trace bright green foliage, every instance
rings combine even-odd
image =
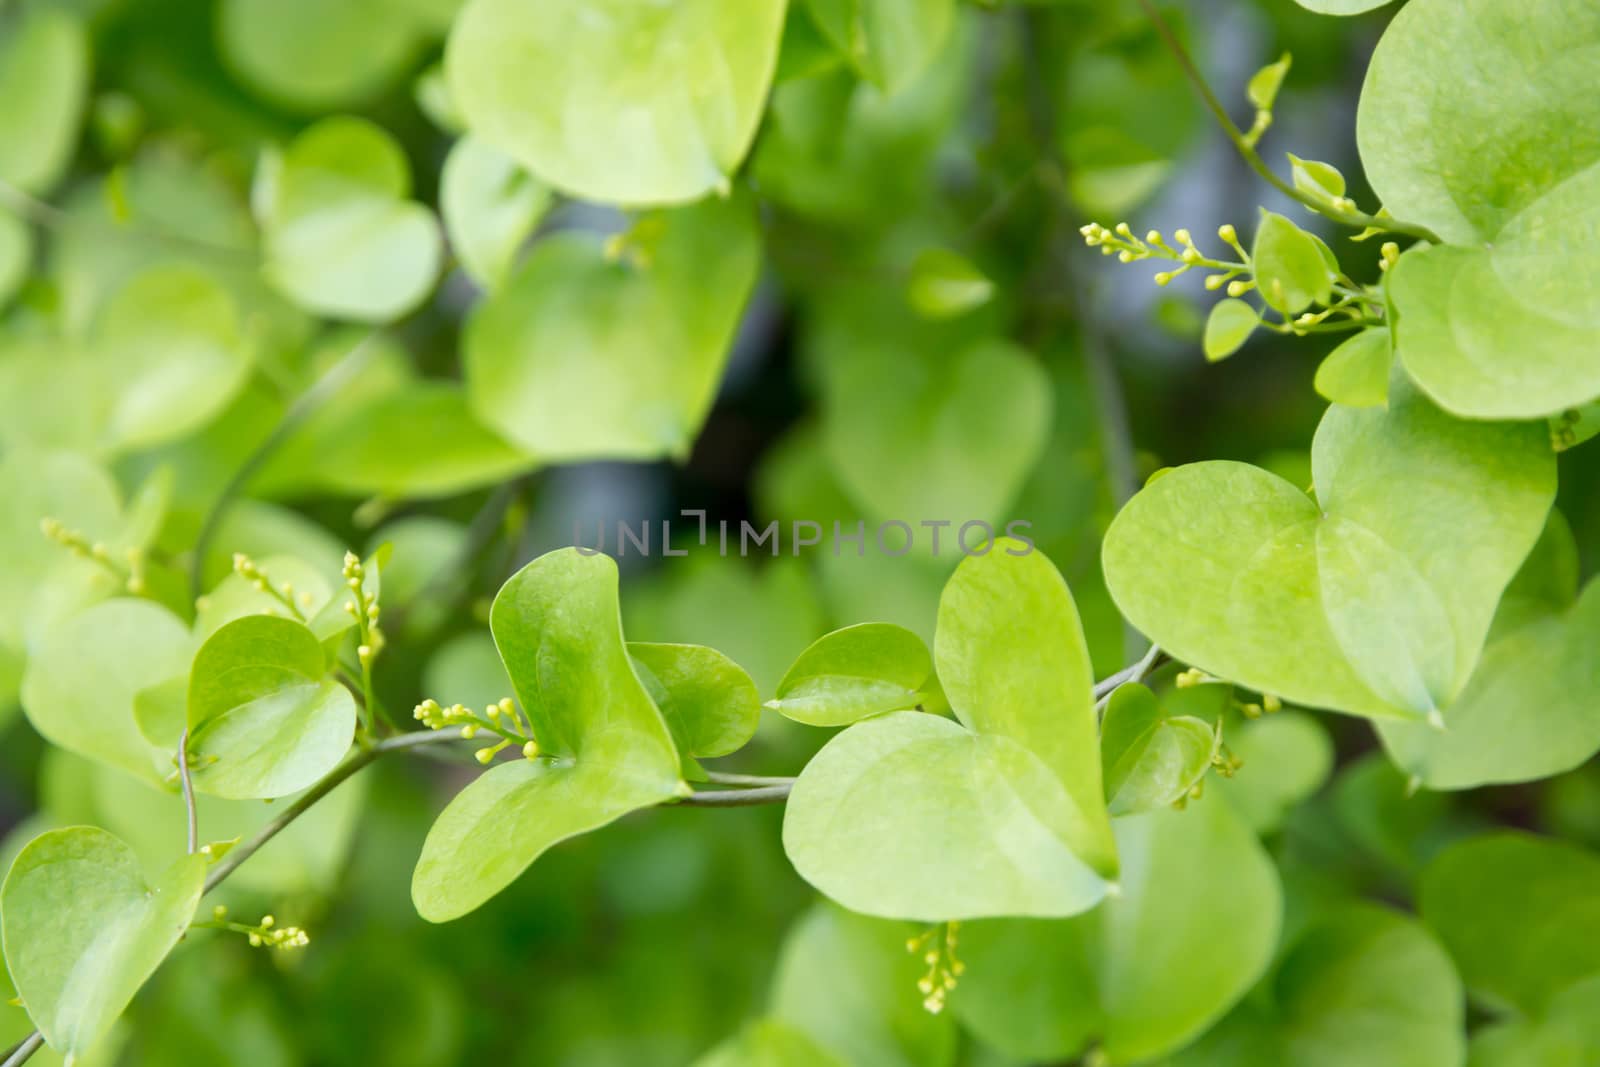
[[[916,707],[926,699],[923,690],[933,672],[933,661],[921,639],[909,631],[888,623],[865,623],[836,631],[821,638],[806,649],[780,681],[771,707],[795,721],[815,726],[841,726],[875,714]]]
[[[709,408],[742,310],[756,278],[759,244],[748,202],[739,197],[645,217],[625,239],[619,255],[609,257],[594,239],[571,233],[542,240],[509,280],[474,312],[465,332],[463,358],[472,409],[486,424],[540,460],[683,457]]]
[[[455,797],[430,830],[413,878],[413,899],[422,917],[438,923],[469,913],[511,882],[552,844],[603,825],[636,808],[672,799],[682,791],[678,756],[667,723],[632,669],[621,633],[615,564],[607,557],[566,549],[539,557],[507,582],[495,599],[490,620],[495,640],[540,751],[555,759],[520,759],[493,767]],[[506,825],[523,826],[522,834],[505,835]]]
[[[944,520],[939,552],[953,554],[961,521],[998,519],[1020,489],[1021,483],[1043,448],[1051,414],[1049,388],[1042,372],[1026,352],[1007,342],[989,339],[957,350],[917,350],[914,346],[923,335],[888,337],[849,335],[829,345],[825,353],[823,445],[843,490],[870,516],[907,522]],[[886,554],[902,551],[904,536],[891,530],[883,532]],[[932,551],[931,531],[915,528],[918,543]],[[969,551],[979,549],[982,537],[971,531],[966,536]]]
[[[1470,840],[1446,850],[1425,870],[1419,889],[1419,913],[1445,944],[1472,996],[1495,1010],[1537,1015],[1566,987],[1599,971],[1591,945],[1600,927],[1600,856],[1570,844],[1519,833],[1504,832]]]
[[[1590,228],[1580,223],[1600,188],[1600,137],[1594,130],[1591,103],[1600,82],[1591,56],[1600,38],[1600,13],[1582,0],[1537,0],[1512,10],[1487,0],[1428,0],[1405,6],[1385,35],[1373,59],[1361,100],[1358,130],[1363,162],[1374,187],[1392,213],[1433,226],[1452,246],[1416,248],[1403,256],[1389,283],[1397,315],[1397,352],[1411,374],[1446,408],[1473,417],[1513,418],[1553,414],[1600,395],[1600,373],[1590,355],[1600,334],[1592,293],[1600,259]]]
[[[517,253],[551,204],[551,190],[522,171],[511,159],[476,137],[466,136],[455,142],[441,173],[440,207],[450,242],[465,268],[480,286],[492,291],[500,286],[513,266]]]
[[[626,647],[637,675],[669,726],[677,748],[683,755],[695,758],[711,758],[726,755],[743,747],[755,733],[761,710],[759,694],[748,674],[728,657],[711,648],[695,645],[630,642]]]
[[[0,181],[29,192],[42,192],[57,184],[72,156],[90,80],[88,43],[82,26],[76,18],[66,12],[43,7],[31,7],[25,12],[0,14],[0,99],[7,101],[0,118]]]
[[[947,719],[920,712],[896,712],[859,722],[836,737],[806,765],[788,800],[784,823],[784,847],[799,874],[834,901],[863,914],[930,921],[1004,915],[1064,916],[1091,908],[1107,893],[1106,881],[1073,852],[1073,843],[1093,836],[1094,827],[1041,758],[1005,735],[974,733]]]
[[[1393,347],[1389,328],[1378,327],[1361,331],[1338,345],[1318,367],[1314,383],[1316,391],[1331,402],[1349,407],[1374,407],[1386,405],[1392,371]]]
[[[971,1031],[1009,1056],[1030,1062],[1071,1060],[1096,1044],[1112,1064],[1142,1062],[1186,1044],[1237,1002],[1267,967],[1279,932],[1280,890],[1275,869],[1251,833],[1227,805],[1207,799],[1182,813],[1168,810],[1117,821],[1118,846],[1127,875],[1120,893],[1081,917],[1056,922],[1005,920],[963,926],[961,947],[967,973],[952,995],[952,1008]]]
[[[934,60],[951,31],[955,18],[955,0],[805,0],[808,12],[826,37],[863,77],[891,96],[906,87]]]
[[[1178,468],[1153,482],[1123,510],[1106,536],[1105,567],[1110,592],[1131,621],[1173,655],[1221,677],[1304,704],[1377,717],[1429,718],[1456,698],[1477,661],[1499,595],[1535,542],[1552,500],[1552,461],[1544,434],[1532,426],[1456,422],[1401,382],[1394,383],[1388,409],[1330,408],[1312,446],[1317,499],[1265,472],[1239,463],[1213,462]],[[1474,529],[1472,540],[1437,537],[1440,529]]]
[[[1184,797],[1207,774],[1218,739],[1212,726],[1192,716],[1167,716],[1153,691],[1137,683],[1120,686],[1110,697],[1101,721],[1101,761],[1109,814],[1116,816],[1134,814],[1170,805]]]
[[[1076,606],[1064,580],[1048,558],[1015,540],[1001,537],[984,555],[965,558],[946,585],[940,600],[934,655],[939,679],[956,717],[977,735],[1009,737],[1038,756],[1065,789],[1078,812],[1070,844],[1089,865],[1108,878],[1117,876],[1117,863],[1102,792],[1090,663]]]
[[[1290,1064],[1312,1067],[1454,1067],[1463,1061],[1461,982],[1438,943],[1417,922],[1373,905],[1345,905],[1316,919],[1289,944],[1260,989],[1195,1046],[1165,1062],[1166,1067],[1279,1067]]]
[[[21,998],[50,1045],[71,1059],[93,1048],[187,929],[200,897],[207,861],[200,855],[186,856],[148,885],[132,849],[111,834],[91,827],[75,827],[42,834],[20,852],[0,889],[6,963]]]
[[[912,307],[925,317],[937,319],[961,315],[988,302],[994,293],[994,283],[966,259],[946,249],[930,248],[920,253],[912,266],[907,295]]]
[[[244,80],[268,98],[301,111],[315,113],[328,109],[363,103],[392,83],[419,53],[424,42],[421,24],[399,0],[223,0],[218,9],[218,33],[222,55]]]
[[[271,157],[258,177],[254,198],[266,241],[265,275],[281,292],[305,310],[335,318],[379,323],[395,319],[416,308],[431,290],[439,269],[441,251],[438,225],[428,208],[407,199],[411,189],[410,168],[400,148],[384,130],[362,119],[340,117],[323,120],[298,136],[278,159]]]
[[[798,918],[779,953],[769,1009],[772,1018],[801,1030],[845,1063],[903,1067],[947,1067],[955,1057],[957,1032],[949,1016],[930,1013],[924,1008],[918,982],[931,970],[921,954],[907,951],[907,945],[920,931],[911,924],[875,920],[820,903]]]
[[[22,681],[22,703],[31,723],[44,737],[63,748],[109,764],[156,784],[165,780],[173,768],[172,752],[160,752],[142,735],[133,713],[138,693],[187,671],[194,648],[185,625],[163,607],[142,599],[117,598],[91,607],[58,624],[34,650]]]
[[[577,0],[550,0],[532,7],[517,0],[472,0],[458,17],[450,35],[446,64],[451,90],[474,135],[481,136],[558,190],[586,199],[632,205],[682,203],[725,189],[752,142],[775,67],[785,6],[782,0],[694,0],[663,7],[608,0],[592,10]]]
[[[1320,245],[1314,237],[1283,216],[1263,210],[1251,254],[1253,267],[1262,296],[1269,306],[1288,316],[1296,315],[1312,304],[1326,304],[1330,298],[1333,279]]]
[[[1465,690],[1444,714],[1444,732],[1397,723],[1380,723],[1380,734],[1395,763],[1431,789],[1461,789],[1491,783],[1525,781],[1548,777],[1583,763],[1600,748],[1600,717],[1594,713],[1600,698],[1600,667],[1586,651],[1600,642],[1600,585],[1591,582],[1579,597],[1577,549],[1565,520],[1553,510],[1547,530],[1502,598],[1485,652]]]
[[[1261,323],[1261,315],[1248,303],[1239,299],[1230,298],[1217,302],[1208,314],[1203,339],[1203,350],[1207,359],[1214,362],[1224,359],[1238,351],[1246,342]]]
[[[329,677],[326,655],[318,637],[301,622],[270,615],[252,615],[227,623],[210,636],[196,653],[189,678],[187,711],[188,743],[196,789],[229,798],[274,798],[298,792],[332,770],[350,746],[356,720],[356,705],[349,689]]]

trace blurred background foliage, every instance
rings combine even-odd
[[[333,573],[344,546],[396,545],[384,603],[408,605],[377,681],[388,706],[407,709],[423,694],[480,702],[504,695],[484,625],[488,597],[519,563],[607,522],[674,519],[700,508],[714,521],[1022,519],[1074,588],[1101,676],[1137,653],[1099,578],[1099,540],[1117,504],[1158,467],[1207,458],[1247,459],[1307,484],[1307,445],[1322,408],[1310,380],[1332,342],[1264,334],[1222,365],[1205,365],[1197,341],[1209,299],[1193,276],[1159,289],[1142,269],[1106,270],[1076,234],[1089,219],[1208,234],[1227,221],[1247,230],[1261,204],[1315,228],[1318,222],[1259,182],[1210,126],[1150,25],[1131,0],[957,6],[947,27],[927,27],[864,59],[840,45],[826,2],[793,2],[767,116],[743,173],[759,213],[765,256],[713,406],[683,462],[577,462],[537,469],[515,452],[451,451],[469,431],[448,402],[373,415],[387,382],[458,378],[461,321],[481,296],[470,274],[452,264],[436,294],[394,326],[360,377],[294,432],[215,535],[206,585],[226,575],[231,552],[295,556]],[[466,919],[436,928],[416,919],[406,886],[429,821],[471,770],[422,759],[380,766],[365,784],[351,784],[229,883],[223,898],[290,916],[314,934],[309,952],[254,952],[237,939],[193,937],[138,999],[104,1058],[139,1064],[547,1064],[642,1067],[689,1063],[750,1018],[826,1015],[863,1065],[1006,1062],[919,1008],[903,975],[909,1015],[831,1010],[897,963],[844,916],[819,907],[781,854],[779,809],[651,810],[554,850],[535,871]],[[84,135],[42,210],[7,193],[0,205],[30,222],[20,267],[0,276],[0,451],[80,443],[125,368],[72,357],[56,337],[83,338],[127,276],[185,242],[198,246],[249,316],[257,360],[221,407],[196,401],[191,424],[148,445],[136,429],[103,455],[125,500],[156,470],[171,471],[171,504],[155,543],[181,552],[232,475],[357,334],[325,330],[228,258],[256,245],[248,192],[259,155],[327,114],[364,115],[399,139],[420,201],[434,205],[455,131],[437,63],[456,0],[14,0],[0,4],[0,34],[37,10],[67,11],[85,27],[91,64]],[[631,640],[705,642],[730,654],[769,692],[794,655],[827,629],[869,619],[898,622],[931,639],[937,595],[956,556],[727,558],[692,548],[687,559],[623,558],[625,627]],[[1341,769],[1272,836],[1295,912],[1342,888],[1407,901],[1424,860],[1458,835],[1492,821],[1541,828],[1600,845],[1600,777],[1583,770],[1530,787],[1411,797],[1358,721],[1325,716]],[[1387,13],[1332,21],[1283,0],[1200,0],[1166,5],[1216,87],[1240,106],[1245,78],[1287,50],[1295,66],[1278,104],[1272,143],[1359,175],[1352,124],[1360,80]],[[15,709],[15,653],[0,649],[0,806],[9,854],[44,825],[96,821],[157,855],[178,842],[180,813],[161,795],[42,743]],[[957,313],[916,293],[929,250],[954,251],[994,283],[986,301]],[[730,769],[792,775],[821,741],[776,719]],[[1600,493],[1570,452],[1561,471],[1562,505],[1592,563]],[[537,232],[625,230],[615,210],[557,199]],[[209,838],[261,815],[219,802],[204,810]],[[1374,278],[1376,248],[1339,242],[1355,276]],[[0,1007],[0,1044],[28,1032],[22,1011]]]

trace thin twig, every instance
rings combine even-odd
[[[1093,694],[1096,699],[1106,697],[1122,685],[1142,680],[1154,667],[1162,655],[1162,651],[1158,645],[1152,644],[1143,657],[1137,662],[1116,672],[1095,684],[1093,688]]]
[[[375,330],[361,340],[290,405],[275,428],[249,455],[225,485],[205,516],[195,542],[190,570],[190,598],[198,598],[203,592],[205,563],[210,544],[233,501],[247,489],[250,481],[307,417],[362,369],[379,346],[373,343],[378,334]]]
[[[1434,244],[1442,243],[1441,238],[1426,226],[1367,214],[1363,212],[1336,209],[1297,188],[1274,172],[1267,164],[1234,121],[1208,84],[1170,26],[1151,0],[1138,1],[1187,77],[1246,163],[1264,180],[1285,195],[1333,221],[1356,228],[1369,228],[1416,237]]]
[[[198,850],[198,825],[196,804],[188,757],[189,729],[183,731],[177,756],[182,793],[186,811],[187,841],[187,853],[193,855]]]
[[[791,786],[795,781],[795,777],[775,777],[706,771],[707,781],[716,784],[749,788],[775,786]]]
[[[793,784],[786,784],[754,788],[739,788],[717,791],[698,791],[683,799],[680,803],[686,806],[721,807],[753,806],[784,802],[790,794]]]
[[[32,1057],[43,1044],[44,1040],[42,1034],[36,1030],[31,1034],[22,1040],[15,1048],[0,1067],[18,1067]]]

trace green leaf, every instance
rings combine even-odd
[[[111,834],[93,827],[73,827],[43,833],[20,852],[0,890],[6,964],[30,1015],[50,1046],[73,1060],[94,1046],[186,931],[202,893],[206,861],[201,855],[186,856],[149,885],[131,848]]]
[[[1318,240],[1283,216],[1263,210],[1252,248],[1252,266],[1261,295],[1268,305],[1286,316],[1295,316],[1314,303],[1325,304],[1330,300],[1333,278]]]
[[[803,769],[787,802],[783,831],[784,848],[800,876],[843,906],[863,914],[928,921],[1010,915],[1065,916],[1092,908],[1107,892],[1107,883],[1080,859],[1070,843],[1093,836],[1094,828],[1047,764],[1009,737],[974,733],[947,719],[920,712],[893,712],[854,724],[833,738]]]
[[[307,311],[324,316],[368,322],[387,322],[416,309],[431,292],[440,268],[441,246],[438,224],[428,208],[409,199],[410,169],[398,145],[383,129],[361,118],[336,117],[322,120],[299,135],[287,148],[277,168],[267,167],[257,177],[257,195],[266,244],[265,276],[279,291]]]
[[[784,0],[692,0],[662,8],[613,3],[597,13],[578,0],[552,0],[532,7],[517,0],[472,0],[457,18],[446,51],[446,69],[451,90],[472,131],[560,191],[583,199],[631,205],[685,203],[726,187],[752,142],[775,69],[785,9]]]
[[[1096,872],[1114,878],[1118,868],[1102,788],[1092,669],[1072,592],[1049,560],[1030,546],[1003,537],[984,555],[965,558],[947,584],[940,600],[935,645],[937,674],[956,716],[978,735],[1007,737],[1037,755],[1067,793],[1078,815],[1070,821],[1070,845]]]
[[[1208,361],[1217,362],[1239,351],[1262,321],[1253,306],[1242,300],[1229,298],[1214,305],[1207,317],[1203,338],[1203,350]]]
[[[917,313],[931,319],[947,318],[963,314],[988,302],[994,294],[995,284],[966,259],[946,249],[929,248],[920,253],[912,266],[906,296]]]
[[[232,799],[281,797],[308,787],[332,770],[350,748],[357,716],[354,698],[342,684],[327,678],[328,664],[321,641],[304,624],[287,618],[253,614],[227,623],[210,636],[196,653],[189,681],[187,717],[190,760],[196,790]]]
[[[1395,380],[1388,409],[1330,408],[1312,446],[1317,499],[1257,468],[1228,461],[1181,466],[1150,484],[1123,509],[1107,533],[1103,556],[1108,589],[1130,622],[1179,659],[1242,685],[1298,703],[1376,717],[1429,718],[1457,697],[1478,659],[1499,596],[1538,538],[1555,488],[1548,442],[1539,426],[1458,422],[1440,413],[1402,381]],[[1440,529],[1473,529],[1471,540],[1440,541]]]
[[[951,0],[808,0],[807,7],[817,26],[862,76],[887,94],[896,94],[916,79],[937,57],[955,22],[956,4]]]
[[[849,1067],[845,1062],[838,1059],[800,1030],[776,1020],[762,1020],[746,1024],[740,1033],[695,1061],[693,1067]]]
[[[924,699],[924,689],[934,671],[931,657],[921,639],[909,631],[888,623],[863,623],[826,634],[805,650],[779,682],[775,700],[768,705],[789,718],[814,726],[841,726],[882,712],[914,708]]]
[[[517,878],[545,850],[564,839],[602,826],[632,810],[673,799],[686,789],[679,776],[679,759],[667,723],[632,669],[623,641],[619,615],[616,565],[609,557],[565,549],[543,555],[523,568],[502,587],[491,608],[491,628],[520,703],[544,758],[503,763],[483,774],[451,801],[429,832],[413,877],[412,899],[423,919],[439,923],[468,914]]]
[[[950,999],[953,1012],[980,1040],[1021,1061],[1070,1062],[1096,1041],[1111,1064],[1143,1062],[1191,1041],[1238,1001],[1266,969],[1278,937],[1282,894],[1272,861],[1228,805],[1205,800],[1181,812],[1170,810],[1117,820],[1118,847],[1128,874],[1122,892],[1081,917],[1055,922],[1005,920],[962,926],[959,950],[967,970]]]
[[[465,330],[463,357],[470,403],[480,420],[531,455],[546,461],[604,458],[650,459],[685,456],[712,403],[743,307],[759,270],[759,241],[748,200],[708,202],[641,220],[628,240],[638,247],[613,262],[593,238],[568,232],[542,240],[508,281],[475,310]]]
[[[1163,1067],[1281,1067],[1286,1064],[1326,1067],[1460,1067],[1464,1053],[1461,985],[1446,954],[1420,924],[1408,918],[1369,904],[1348,904],[1315,919],[1292,943],[1261,990],[1191,1048],[1163,1063]]]
[[[1345,195],[1346,183],[1344,176],[1337,168],[1325,162],[1303,159],[1290,153],[1286,156],[1291,164],[1291,174],[1295,188],[1325,202],[1330,202]]]
[[[1195,717],[1165,715],[1155,694],[1143,685],[1125,684],[1112,693],[1101,723],[1101,757],[1108,810],[1112,816],[1134,814],[1169,806],[1187,794],[1208,772],[1218,739],[1212,726]]]
[[[22,683],[22,702],[30,722],[49,741],[71,751],[120,768],[153,783],[162,783],[174,768],[172,753],[158,751],[144,739],[133,714],[137,693],[187,671],[193,647],[188,630],[172,613],[150,601],[121,598],[98,603],[54,626],[32,653]]]
[[[1327,356],[1317,370],[1314,385],[1317,393],[1332,402],[1349,407],[1380,407],[1387,404],[1392,365],[1392,344],[1389,328],[1377,327],[1363,330],[1344,341]]]
[[[761,705],[759,693],[746,671],[717,650],[697,645],[629,642],[627,648],[635,670],[668,724],[679,752],[696,759],[727,755],[743,747],[755,733],[760,717]]]
[[[271,101],[310,115],[367,101],[396,81],[422,50],[426,39],[418,19],[405,17],[391,0],[223,0],[218,11],[218,37],[223,57],[244,82]]]
[[[1292,64],[1292,57],[1286,52],[1280,59],[1259,69],[1250,79],[1246,88],[1246,95],[1250,102],[1257,110],[1270,112],[1273,108],[1278,94]]]
[[[1226,743],[1234,756],[1243,762],[1243,768],[1232,778],[1215,777],[1207,786],[1232,805],[1259,834],[1275,831],[1294,807],[1317,791],[1327,780],[1334,766],[1334,748],[1326,730],[1309,714],[1285,710],[1253,721],[1230,723],[1226,733]]]
[[[96,369],[120,386],[106,394],[109,401],[101,432],[108,451],[141,449],[191,433],[220,413],[245,384],[254,363],[250,344],[241,334],[241,325],[230,293],[207,273],[190,266],[157,265],[134,276],[113,295],[97,320],[93,338]]]
[[[906,952],[907,941],[919,931],[907,924],[872,919],[819,903],[800,917],[785,939],[773,978],[770,1011],[772,1017],[806,1033],[845,1063],[893,1067],[947,1067],[955,1057],[956,1033],[950,1015],[932,1015],[924,1009],[918,983],[928,969],[921,956]]]
[[[441,177],[440,206],[450,243],[468,273],[479,286],[492,292],[503,284],[522,245],[533,232],[553,200],[549,188],[522,171],[514,161],[483,141],[469,135],[456,142],[446,159]]]
[[[917,337],[851,334],[828,346],[823,363],[823,436],[828,458],[843,488],[868,517],[904,522],[944,521],[938,551],[950,556],[963,535],[971,552],[987,537],[976,526],[962,535],[965,522],[999,521],[1042,451],[1049,433],[1052,405],[1048,379],[1035,358],[1009,342],[993,339],[932,351],[916,350]],[[918,527],[913,532],[932,550],[932,531]],[[884,536],[891,552],[899,548],[899,537],[891,531]]]
[[[1600,339],[1600,315],[1591,299],[1600,253],[1585,224],[1600,189],[1600,140],[1593,137],[1590,101],[1600,85],[1590,54],[1600,41],[1600,13],[1577,0],[1537,0],[1511,11],[1488,0],[1427,0],[1405,6],[1386,31],[1369,68],[1358,115],[1358,138],[1368,178],[1393,215],[1434,228],[1451,246],[1413,248],[1388,275],[1396,315],[1396,351],[1410,373],[1444,408],[1472,417],[1519,418],[1554,414],[1600,395],[1600,371],[1589,356]]]
[[[1538,1015],[1556,994],[1578,980],[1600,972],[1592,947],[1600,936],[1600,857],[1575,845],[1522,833],[1502,832],[1469,840],[1446,849],[1425,869],[1419,891],[1419,912],[1448,948],[1469,990],[1488,1005]]]
[[[26,12],[8,16],[0,32],[0,98],[7,102],[0,116],[0,180],[30,193],[45,193],[63,177],[75,149],[90,80],[90,60],[87,36],[79,20],[64,11],[31,6]]]

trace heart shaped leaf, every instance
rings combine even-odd
[[[490,621],[494,639],[543,757],[499,764],[456,795],[430,830],[413,876],[412,899],[423,918],[439,923],[469,913],[513,881],[549,847],[569,837],[603,826],[629,811],[673,799],[687,790],[679,775],[679,758],[667,723],[632,668],[620,629],[617,565],[608,557],[565,548],[537,558],[508,580],[494,600]]]
[[[853,911],[880,916],[928,921],[1009,915],[1066,916],[1092,908],[1107,892],[1107,882],[1078,857],[1070,843],[1088,837],[1093,827],[1048,765],[1021,744],[1005,736],[976,734],[945,718],[919,712],[894,712],[855,724],[832,739],[803,769],[788,800],[783,827],[783,846],[798,873],[821,892]]]
[[[134,850],[113,835],[91,826],[51,830],[34,839],[18,854],[0,891],[0,913],[7,966],[30,1016],[50,1046],[72,1060],[95,1045],[182,936],[191,921],[203,889],[206,858],[190,854],[174,864],[152,884],[146,883]]]
[[[1591,296],[1600,270],[1600,250],[1585,223],[1600,192],[1600,140],[1593,136],[1592,100],[1600,87],[1593,51],[1600,43],[1600,12],[1578,0],[1532,0],[1513,9],[1489,0],[1420,0],[1406,5],[1389,26],[1373,57],[1360,102],[1357,136],[1368,177],[1391,213],[1430,226],[1452,245],[1409,249],[1389,275],[1397,353],[1411,375],[1446,409],[1472,417],[1519,418],[1554,414],[1600,396],[1600,368],[1591,356],[1600,337],[1600,312]]]
[[[526,174],[508,156],[477,138],[466,136],[453,146],[442,170],[440,197],[441,209],[448,236],[465,269],[481,287],[492,292],[502,284],[522,246],[552,202],[549,188]]]
[[[1215,730],[1208,723],[1191,716],[1167,716],[1153,691],[1139,684],[1125,684],[1113,692],[1104,712],[1101,728],[1101,758],[1109,813],[1114,817],[1167,807],[1186,795],[1207,774],[1218,742]]]
[[[909,631],[888,623],[863,623],[827,634],[808,647],[790,668],[778,685],[775,699],[768,705],[787,717],[814,726],[841,726],[878,713],[915,708],[924,698],[923,690],[933,671],[932,659],[921,639]]]
[[[753,736],[759,723],[761,706],[758,690],[748,674],[728,657],[711,648],[697,645],[629,642],[627,649],[639,678],[667,722],[680,753],[692,758],[713,758],[737,751]]]
[[[251,615],[227,623],[210,636],[195,655],[188,687],[189,756],[196,790],[234,799],[282,797],[308,787],[334,768],[349,749],[356,721],[355,699],[341,683],[327,678],[328,666],[322,642],[301,622],[272,615]]]
[[[388,322],[416,308],[432,289],[440,267],[441,243],[437,222],[426,207],[408,199],[411,179],[405,156],[388,132],[364,119],[337,117],[323,120],[300,134],[277,162],[258,175],[256,195],[266,240],[266,277],[289,299],[313,314],[370,322]]]
[[[1317,499],[1263,470],[1233,462],[1206,462],[1179,468],[1152,482],[1121,511],[1105,537],[1104,566],[1109,590],[1129,621],[1178,658],[1231,681],[1299,703],[1376,717],[1437,718],[1463,688],[1477,661],[1499,596],[1537,539],[1554,496],[1554,461],[1543,429],[1533,425],[1461,423],[1439,412],[1402,380],[1392,383],[1389,409],[1330,408],[1312,446]],[[1439,529],[1474,530],[1472,539],[1439,539]]]
[[[615,262],[592,237],[563,233],[540,241],[517,271],[473,313],[466,330],[463,357],[471,406],[484,423],[533,456],[549,461],[602,458],[650,459],[685,455],[710,407],[743,307],[758,275],[759,240],[746,200],[713,201],[641,220],[631,238],[638,250]]]
[[[725,187],[750,147],[774,75],[785,10],[784,0],[687,0],[664,8],[615,3],[598,12],[579,0],[548,0],[532,6],[517,0],[473,0],[455,20],[445,62],[451,92],[474,135],[484,138],[562,192],[587,200],[633,205],[684,203]]]

